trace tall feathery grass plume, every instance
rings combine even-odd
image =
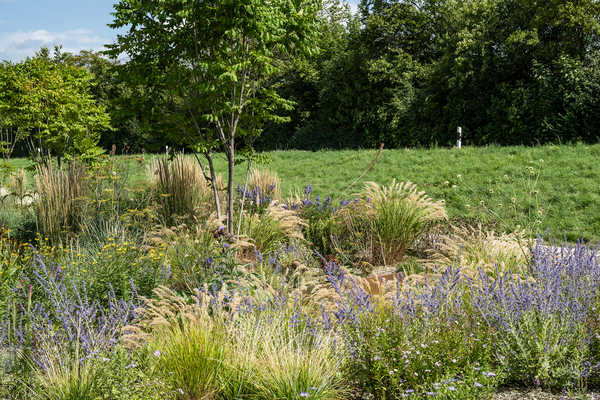
[[[50,237],[54,240],[59,238],[64,231],[76,231],[85,215],[85,202],[87,191],[87,182],[84,166],[76,163],[71,163],[64,169],[57,168],[50,164],[39,165],[36,170],[35,180],[38,199],[35,204],[38,229],[44,235]]]
[[[276,173],[273,170],[252,168],[250,171],[248,179],[248,189],[256,195],[269,197],[272,200],[281,200],[281,183]]]
[[[210,188],[201,168],[197,162],[181,153],[177,153],[171,161],[166,157],[154,160],[148,164],[146,170],[150,183],[156,190],[160,205],[161,214],[167,220],[172,222],[175,216],[188,216],[192,215],[201,208],[208,211],[210,202],[211,194]]]

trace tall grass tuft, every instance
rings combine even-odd
[[[486,231],[480,225],[476,227],[462,227],[452,226],[452,232],[441,236],[436,249],[430,250],[430,263],[440,267],[456,264],[462,266],[462,272],[473,277],[477,276],[480,267],[488,274],[495,275],[496,271],[520,273],[531,260],[531,252],[526,244],[527,242],[524,231],[498,234],[492,231]]]
[[[340,366],[342,358],[335,347],[333,336],[327,333],[312,331],[309,324],[295,316],[279,310],[271,310],[258,314],[254,313],[243,315],[238,322],[235,336],[231,346],[231,357],[230,362],[239,380],[232,379],[229,384],[231,394],[242,395],[251,392],[253,398],[261,400],[279,399],[288,400],[305,398],[331,400],[345,398],[344,379]],[[236,394],[236,390],[246,384],[250,387]]]
[[[50,164],[38,165],[35,178],[38,197],[36,204],[36,210],[38,230],[44,235],[50,237],[54,240],[60,238],[61,234],[66,231],[74,232],[78,229],[85,214],[84,200],[87,190],[85,167],[79,164],[71,163],[64,170],[56,168]]]
[[[243,232],[247,237],[251,239],[256,248],[264,253],[269,253],[274,252],[284,243],[288,243],[292,240],[303,240],[302,227],[307,226],[302,218],[298,216],[297,212],[292,210],[286,209],[279,205],[270,204],[261,214],[243,215]]]
[[[394,179],[389,186],[381,186],[374,182],[367,182],[359,199],[343,208],[337,215],[339,229],[333,235],[333,241],[340,254],[350,252],[358,259],[376,265],[389,265],[402,261],[409,247],[417,241],[431,224],[447,218],[443,201],[434,201],[422,191],[418,191],[417,186],[410,182],[397,183]]]
[[[149,341],[158,378],[169,382],[171,389],[179,393],[179,398],[188,399],[229,398],[250,398],[259,400],[307,398],[329,400],[346,398],[346,386],[340,366],[342,358],[335,346],[333,332],[320,330],[315,322],[303,317],[300,312],[279,296],[280,292],[271,293],[268,288],[260,289],[251,298],[224,287],[218,292],[206,288],[197,291],[191,303],[168,288],[156,288],[153,299],[148,299],[135,326],[129,326],[123,340],[127,345],[140,346]]]
[[[257,169],[253,168],[250,172],[248,182],[249,190],[255,193],[257,193],[263,196],[267,196],[272,200],[279,200],[281,197],[280,189],[281,185],[280,181],[277,175],[274,171],[264,169]]]
[[[222,335],[217,325],[208,323],[206,320],[194,318],[185,318],[178,324],[171,324],[168,328],[157,335],[152,342],[151,347],[153,355],[155,372],[165,379],[173,390],[178,393],[180,398],[191,399],[213,399],[221,390],[222,383],[219,375],[224,371],[225,356]]]
[[[9,189],[12,194],[16,199],[21,206],[25,204],[24,202],[26,197],[31,197],[27,192],[27,175],[25,169],[19,169],[19,170],[11,174],[9,181]],[[29,204],[32,201],[28,201]]]
[[[35,365],[33,369],[35,374],[35,383],[30,389],[34,399],[53,400],[84,400],[95,398],[95,391],[96,371],[92,361],[81,362],[67,353],[58,349],[47,349],[48,354],[46,358],[47,363],[42,367]]]
[[[199,165],[193,160],[187,157],[183,154],[177,154],[171,162],[165,157],[156,161],[155,168],[152,172],[151,179],[154,183],[159,195],[162,216],[168,221],[172,221],[174,216],[188,216],[193,214],[199,206],[210,197],[210,189]]]

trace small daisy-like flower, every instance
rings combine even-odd
[[[309,393],[307,392],[302,392],[298,395],[301,397],[307,398],[309,397]]]
[[[153,352],[154,357],[160,357],[161,353],[160,350],[157,350]]]
[[[180,393],[178,394],[184,395],[184,391],[180,388],[179,388],[176,390]]]

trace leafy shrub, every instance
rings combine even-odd
[[[156,380],[152,375],[150,368],[152,354],[145,351],[129,351],[121,346],[117,346],[111,350],[100,353],[94,357],[94,363],[96,379],[94,383],[95,400],[111,400],[115,399],[126,400],[162,400],[174,397],[173,393],[169,393],[161,382]]]
[[[85,282],[89,299],[93,301],[99,301],[106,306],[110,295],[127,300],[132,299],[136,295],[149,296],[154,288],[165,281],[169,274],[167,267],[163,266],[163,261],[166,251],[164,246],[157,246],[149,249],[128,241],[122,241],[118,242],[110,238],[102,247],[100,243],[96,246],[90,245],[80,253],[70,254],[71,262],[65,272],[73,274],[75,279]],[[111,288],[111,293],[107,293],[107,288]]]
[[[338,306],[333,313],[340,325],[350,355],[346,362],[347,373],[354,377],[362,391],[373,394],[378,398],[436,398],[477,399],[492,392],[498,384],[498,374],[492,359],[493,350],[488,333],[477,326],[476,322],[461,312],[462,308],[452,291],[459,281],[460,277],[456,270],[450,270],[435,283],[429,298],[424,293],[421,299],[411,298],[411,293],[397,292],[391,304],[376,303],[354,279],[350,278],[333,262],[326,266],[329,280],[340,296]]]
[[[234,282],[242,276],[235,254],[239,251],[240,241],[234,242],[233,237],[226,235],[224,226],[218,226],[213,229],[208,229],[208,225],[195,231],[176,231],[170,242],[171,244],[166,251],[171,274],[169,281],[170,287],[180,290],[186,290],[190,292],[205,285],[220,288],[223,282]]]
[[[480,271],[479,285],[473,287],[473,305],[485,323],[495,330],[494,340],[500,363],[506,366],[509,381],[530,384],[557,389],[567,387],[583,387],[587,381],[599,375],[600,359],[590,351],[598,321],[597,309],[600,299],[597,289],[600,285],[600,267],[597,254],[582,244],[572,247],[545,246],[540,239],[532,251],[532,259],[527,272],[527,281],[506,273],[493,280]]]
[[[326,265],[328,279],[338,294],[338,305],[334,312],[348,336],[349,351],[355,358],[355,369],[360,370],[362,362],[366,368],[361,379],[372,388],[389,386],[388,381],[381,385],[382,375],[369,362],[375,357],[383,357],[386,352],[393,354],[398,345],[426,340],[427,347],[441,336],[454,347],[446,349],[449,354],[459,354],[474,334],[474,347],[467,347],[466,354],[473,354],[472,362],[483,363],[479,366],[504,375],[503,382],[509,384],[531,385],[554,389],[571,388],[583,389],[588,383],[597,382],[600,369],[597,350],[597,338],[600,267],[595,252],[581,244],[570,248],[545,246],[540,239],[532,252],[532,261],[527,268],[526,279],[508,272],[499,272],[494,280],[481,268],[476,280],[464,276],[459,268],[450,267],[438,277],[413,286],[398,285],[389,310],[378,317],[373,299],[367,292],[334,263]],[[482,343],[487,345],[489,350],[477,355],[468,352],[480,348]],[[446,337],[446,332],[436,332],[436,327],[452,333],[456,338]],[[470,372],[463,369],[462,376],[469,376]],[[410,334],[410,326],[415,328],[414,334]],[[394,370],[387,363],[387,371]],[[410,382],[406,376],[402,382]],[[458,324],[455,330],[449,329]]]

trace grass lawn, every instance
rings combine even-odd
[[[552,145],[536,147],[492,147],[453,149],[411,149],[385,150],[371,171],[352,187],[346,187],[360,176],[377,154],[377,150],[339,151],[271,151],[272,162],[269,167],[277,172],[282,182],[282,193],[301,192],[308,183],[312,186],[315,195],[349,198],[362,188],[362,182],[373,181],[386,185],[394,178],[400,181],[410,180],[415,183],[434,199],[445,199],[450,217],[482,222],[502,230],[511,230],[519,227],[533,227],[543,231],[547,229],[556,237],[573,241],[582,235],[585,240],[597,242],[600,237],[600,145]],[[144,180],[144,169],[140,167],[136,156],[122,156],[119,161],[127,165],[132,185]],[[238,165],[236,181],[242,183],[246,165]],[[218,171],[225,173],[225,157],[219,156],[216,163]],[[28,163],[23,159],[10,160],[16,166],[22,167]]]

